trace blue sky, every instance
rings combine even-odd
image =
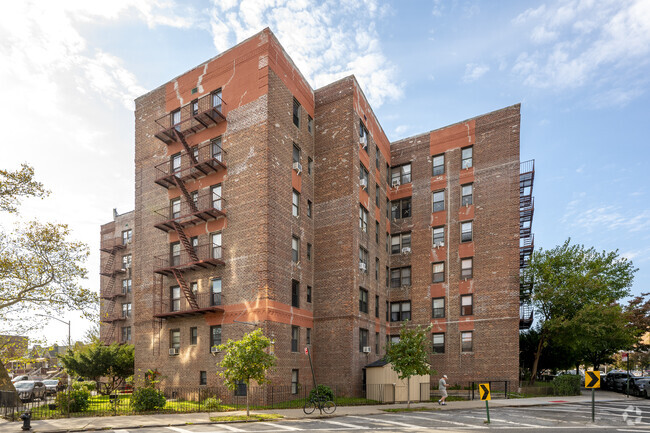
[[[99,287],[99,225],[111,220],[114,206],[122,213],[134,208],[133,99],[269,26],[315,89],[352,73],[358,79],[391,141],[437,128],[516,103],[522,103],[521,160],[536,159],[534,234],[537,247],[551,248],[567,239],[605,250],[618,250],[639,268],[632,292],[650,291],[650,211],[645,163],[650,158],[645,131],[650,123],[650,0],[455,1],[303,0],[225,0],[185,2],[169,0],[43,1],[4,2],[0,16],[0,90],[4,100],[0,112],[5,120],[2,168],[16,168],[25,160],[34,166],[38,177],[54,192],[49,199],[26,201],[22,217],[70,223],[77,238],[91,245],[88,286]],[[67,339],[65,327],[52,322],[50,342]],[[74,325],[73,338],[81,338],[88,324],[70,313]]]

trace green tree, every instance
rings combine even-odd
[[[251,380],[253,380],[260,385],[267,382],[266,374],[269,369],[275,365],[275,356],[267,352],[271,345],[271,341],[264,336],[261,329],[257,329],[252,332],[245,334],[241,340],[234,341],[229,339],[226,343],[218,346],[219,350],[225,352],[223,360],[218,365],[224,369],[218,373],[223,378],[226,385],[230,390],[235,390],[240,383],[244,383],[247,387],[246,398],[246,404],[247,416],[250,416],[249,409],[249,394],[248,390]]]
[[[407,379],[407,407],[410,407],[410,377],[417,375],[426,375],[431,373],[430,365],[428,361],[430,350],[430,335],[431,325],[423,329],[419,326],[414,328],[408,326],[408,320],[402,324],[400,331],[400,337],[398,342],[389,342],[386,351],[385,360],[391,364],[393,369],[401,380]]]
[[[121,345],[116,343],[106,346],[98,342],[86,346],[80,350],[70,351],[60,359],[70,375],[76,375],[96,382],[98,391],[104,394],[109,394],[123,384],[128,377],[134,375],[134,346],[130,345]],[[110,381],[101,389],[99,382],[102,377],[107,377]]]
[[[610,252],[598,252],[593,248],[588,249],[581,245],[571,245],[569,238],[565,243],[550,250],[539,250],[533,254],[530,264],[522,278],[533,280],[532,302],[540,323],[540,337],[531,374],[531,383],[534,382],[544,346],[551,338],[568,339],[559,335],[568,331],[566,326],[578,323],[574,320],[580,311],[587,306],[594,305],[605,307],[628,295],[636,270],[630,261],[618,255],[618,251]]]
[[[0,211],[12,213],[17,213],[21,197],[44,197],[49,195],[49,191],[45,190],[42,184],[34,180],[34,172],[33,168],[26,164],[22,164],[20,170],[12,172],[5,170],[0,170]]]

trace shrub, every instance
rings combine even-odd
[[[315,388],[311,390],[309,395],[309,399],[312,399],[316,397],[316,392],[318,392],[318,395],[320,399],[325,400],[334,400],[334,394],[331,388],[325,385],[319,385]]]
[[[553,378],[552,384],[555,395],[567,396],[574,395],[580,395],[581,376],[577,375],[563,375],[565,374]]]
[[[69,408],[70,412],[83,412],[89,407],[90,393],[85,387],[80,387],[80,388],[71,390],[70,395],[70,406]],[[62,391],[57,394],[56,400],[56,404],[62,413],[68,412],[68,397],[67,392]]]
[[[208,410],[212,411],[216,411],[217,410],[221,407],[221,403],[222,403],[221,399],[213,397],[208,397],[200,404]]]
[[[131,399],[131,405],[135,411],[152,411],[158,409],[162,409],[166,403],[166,399],[163,394],[163,393],[153,388],[139,388],[134,390]]]

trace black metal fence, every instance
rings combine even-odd
[[[476,400],[480,399],[479,385],[487,383],[490,387],[491,399],[508,399],[508,393],[514,391],[509,388],[509,381],[497,381],[485,380],[483,381],[475,381],[456,384],[447,388],[448,396],[453,396],[468,400]],[[431,398],[437,400],[441,394],[438,388],[438,383],[431,382],[430,393]]]

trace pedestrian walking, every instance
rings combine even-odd
[[[439,381],[439,390],[441,394],[441,398],[437,402],[441,405],[446,405],[445,400],[448,396],[446,388],[450,386],[449,385],[446,380],[447,380],[447,375],[443,375],[441,379]]]

